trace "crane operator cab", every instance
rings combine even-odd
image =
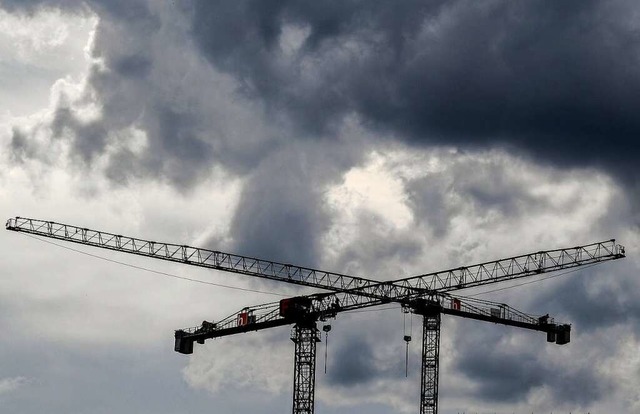
[[[296,320],[303,318],[308,315],[312,308],[312,302],[310,298],[306,297],[293,297],[291,298],[282,299],[279,304],[279,312],[280,316],[286,319]]]

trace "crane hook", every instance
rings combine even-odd
[[[403,308],[403,327],[404,333],[403,340],[404,340],[406,344],[405,353],[405,377],[408,377],[408,360],[409,344],[412,338],[411,333],[412,335],[412,319],[410,315],[410,328],[409,334],[407,334],[406,317],[407,313],[409,313],[408,309],[405,311]]]
[[[328,332],[331,331],[331,325],[329,324],[324,324],[322,328],[325,333],[325,347],[324,366],[324,371],[325,375],[327,371],[327,364],[328,344]]]

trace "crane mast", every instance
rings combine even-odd
[[[421,389],[421,414],[437,414],[440,317],[442,313],[530,329],[543,328],[551,342],[561,344],[569,342],[569,326],[522,321],[509,317],[483,313],[476,308],[471,312],[467,301],[466,310],[461,310],[462,302],[459,298],[450,299],[454,308],[443,306],[448,292],[613,260],[625,257],[624,248],[616,244],[614,239],[575,247],[543,251],[462,267],[383,282],[365,278],[184,245],[157,242],[44,220],[16,217],[7,220],[6,229],[106,249],[164,260],[332,291],[328,293],[285,299],[278,304],[276,313],[270,304],[253,308],[247,308],[236,315],[236,321],[225,320],[215,323],[205,321],[200,327],[175,331],[175,350],[186,354],[193,353],[193,342],[204,343],[205,339],[295,323],[291,338],[295,344],[293,413],[311,414],[313,410],[315,367],[315,345],[318,340],[316,322],[334,316],[340,312],[392,302],[398,303],[423,317],[423,341]]]

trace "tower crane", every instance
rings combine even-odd
[[[377,283],[392,286],[396,284],[416,286],[431,278],[437,279],[442,287],[436,290],[425,290],[421,292],[395,291],[384,297],[376,297],[369,293],[376,289],[370,286],[362,288],[367,294],[361,296],[359,288],[340,292],[318,294],[284,299],[279,302],[245,308],[217,322],[203,321],[199,327],[176,330],[175,335],[175,351],[185,354],[192,354],[194,341],[202,344],[208,339],[293,324],[291,338],[295,344],[293,413],[313,413],[315,354],[318,330],[316,322],[334,317],[339,313],[393,302],[397,302],[423,318],[420,414],[437,414],[438,400],[439,350],[441,314],[446,314],[532,330],[541,331],[547,333],[547,341],[562,345],[570,342],[570,324],[557,324],[547,315],[540,317],[529,315],[503,304],[451,295],[449,291],[467,287],[466,283],[452,284],[446,275],[471,273],[476,275],[488,269],[500,270],[506,278],[518,271],[530,271],[526,263],[536,263],[534,273],[542,273],[625,257],[624,247],[615,244],[615,239],[569,249],[560,249],[519,256],[481,264],[391,281]],[[483,281],[469,280],[467,285],[474,286],[495,283],[497,278],[487,277]]]
[[[204,344],[205,340],[292,324],[291,339],[295,343],[293,401],[293,413],[313,414],[314,402],[316,345],[320,341],[316,322],[334,318],[339,313],[375,306],[387,302],[358,295],[353,301],[344,305],[339,305],[343,293],[331,293],[289,298],[273,303],[244,308],[217,322],[204,321],[197,327],[183,329],[175,331],[175,351],[185,354],[192,354],[194,342]],[[463,297],[446,293],[436,293],[427,298],[418,298],[399,301],[413,312],[423,317],[420,413],[437,413],[438,391],[440,314],[444,314],[522,328],[546,333],[547,341],[562,345],[570,342],[570,324],[558,324],[547,315],[538,317],[521,312],[505,304]]]
[[[450,308],[443,306],[443,298],[451,291],[509,280],[626,257],[623,249],[612,240],[569,248],[544,251],[458,268],[384,282],[342,274],[183,245],[157,242],[109,233],[71,225],[35,219],[17,217],[7,220],[6,228],[10,230],[165,260],[333,291],[334,293],[286,299],[279,303],[278,318],[263,321],[266,325],[294,323],[294,341],[296,345],[294,372],[294,413],[313,413],[313,381],[315,366],[316,321],[334,312],[392,302],[400,303],[423,317],[423,345],[421,395],[421,414],[437,414],[438,356],[441,313],[461,312],[462,299],[452,298]],[[202,342],[207,338],[232,334],[237,332],[213,330],[209,322],[196,329],[176,331],[176,351],[190,354],[194,341]],[[521,327],[543,331],[558,344],[568,343],[570,329],[568,325],[558,325],[541,320],[536,323],[530,321]],[[249,322],[241,326],[262,327],[251,319],[249,311],[237,314]],[[484,320],[481,312],[473,312],[466,306],[467,311],[458,315]],[[490,321],[510,325],[511,319],[489,314]]]

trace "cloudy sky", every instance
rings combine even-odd
[[[512,255],[615,238],[627,247],[628,258],[522,286],[500,285],[464,291],[535,314],[547,313],[573,326],[572,343],[563,347],[547,344],[542,334],[444,316],[441,349],[440,403],[441,413],[476,412],[640,412],[640,284],[638,280],[640,237],[640,7],[636,1],[303,1],[1,0],[0,5],[0,211],[6,219],[17,215],[68,223],[142,238],[211,248],[383,280],[476,263]],[[64,246],[3,230],[0,287],[0,407],[18,413],[283,413],[291,410],[293,348],[287,327],[210,341],[188,356],[173,353],[173,330],[228,316],[241,307],[308,292],[279,284],[75,246]],[[325,370],[325,342],[319,344],[316,413],[410,413],[418,411],[420,319],[405,317],[396,306],[342,315],[332,323]],[[411,333],[408,378],[404,378],[404,333]],[[211,284],[192,283],[169,276],[191,277]]]

